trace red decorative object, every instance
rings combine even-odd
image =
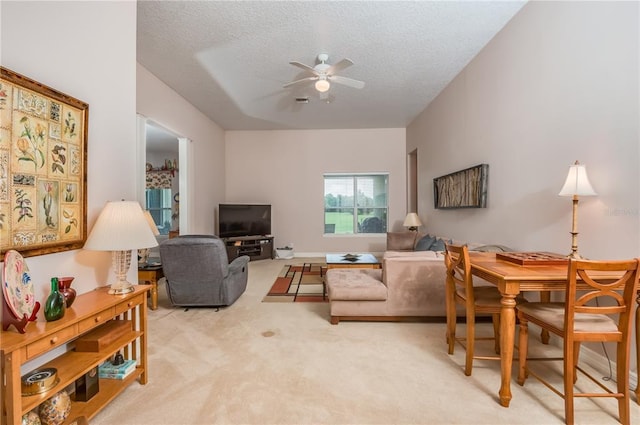
[[[75,289],[71,288],[71,284],[75,277],[59,277],[58,279],[60,292],[64,295],[65,303],[67,308],[71,307],[75,299],[77,294]]]

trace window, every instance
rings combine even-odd
[[[324,233],[348,234],[371,233],[387,233],[387,206],[388,174],[331,174],[324,176],[324,222],[325,228]]]
[[[161,235],[168,235],[170,229],[172,224],[172,193],[171,189],[146,189],[146,207],[150,212]]]

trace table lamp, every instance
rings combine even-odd
[[[151,248],[158,245],[157,241],[144,214],[142,209],[138,203],[133,201],[113,201],[107,203],[101,212],[86,241],[84,249],[112,252],[112,259],[117,281],[110,285],[109,293],[117,295],[125,294],[134,291],[134,286],[126,278],[131,262],[131,249]]]
[[[572,236],[572,252],[566,257],[576,259],[580,259],[583,257],[578,253],[577,238],[577,211],[579,196],[595,196],[596,194],[591,185],[588,179],[585,166],[576,161],[574,165],[570,166],[569,172],[566,180],[558,196],[573,196],[572,223],[572,231],[570,232]]]
[[[404,221],[403,226],[408,228],[409,231],[417,231],[417,228],[422,225],[422,223],[420,219],[416,213],[412,212],[407,214]]]

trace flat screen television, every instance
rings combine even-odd
[[[262,236],[271,234],[271,205],[267,204],[219,204],[218,218],[219,230],[218,236],[222,238],[250,236]]]

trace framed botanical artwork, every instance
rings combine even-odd
[[[489,164],[480,164],[479,165],[438,177],[433,179],[434,187],[434,208],[439,209],[472,208],[486,208],[487,202],[488,176]]]
[[[17,250],[25,257],[82,248],[86,239],[86,220],[88,104],[0,66],[0,255],[9,250]]]

